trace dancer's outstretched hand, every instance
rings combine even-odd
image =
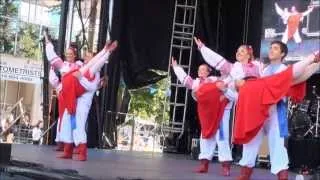
[[[220,81],[216,83],[217,88],[221,90],[222,91],[226,90],[226,84],[224,82]]]
[[[74,71],[72,75],[77,78],[80,79],[82,75],[81,74],[79,71],[75,71],[75,73]]]
[[[113,41],[111,44],[110,41],[107,41],[105,47],[106,50],[111,52],[115,50],[116,49],[118,45],[118,41],[117,40]]]
[[[244,85],[245,84],[245,80],[241,79],[240,80],[236,80],[235,82],[235,86],[237,90],[238,89]]]
[[[196,37],[194,37],[194,40],[197,45],[198,49],[201,49],[204,45],[201,40]]]
[[[177,62],[174,57],[172,57],[172,61],[171,66],[173,67],[177,66]]]
[[[45,29],[43,32],[43,33],[46,43],[50,42],[50,39],[48,33],[48,29]]]

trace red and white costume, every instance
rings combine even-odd
[[[99,81],[99,73],[98,73],[108,58],[110,53],[104,49],[101,51],[86,64],[82,67],[70,68],[64,66],[63,61],[58,57],[54,51],[51,43],[47,43],[46,49],[47,57],[52,67],[58,70],[62,73],[61,89],[59,93],[59,117],[61,121],[58,125],[58,131],[60,131],[59,140],[65,143],[64,148],[64,154],[61,158],[71,158],[72,156],[73,143],[85,145],[86,141],[85,125],[88,113],[92,100],[93,94],[97,88]],[[83,153],[79,157],[80,160],[86,160],[86,147],[82,146]],[[78,70],[82,75],[80,79],[77,78],[72,74]],[[67,72],[63,69],[68,69],[68,72]]]
[[[215,85],[215,83],[220,80],[216,77],[210,76],[204,79],[197,78],[193,79],[185,73],[183,69],[178,66],[174,66],[173,68],[176,75],[182,84],[188,88],[192,90],[192,94],[198,105],[198,113],[201,127],[200,148],[199,160],[206,159],[211,160],[213,156],[216,145],[218,145],[218,155],[219,161],[223,162],[228,161],[232,161],[232,159],[229,141],[229,124],[230,112],[233,102],[226,99],[224,95]],[[222,129],[218,128],[222,126]],[[221,130],[224,132],[219,132]]]
[[[94,94],[98,88],[98,87],[100,80],[100,74],[98,71],[95,75],[95,77],[92,81],[88,81],[86,78],[82,77],[79,81],[82,86],[86,89],[86,92],[79,97],[77,99],[76,120],[77,120],[76,128],[73,131],[73,139],[76,146],[80,144],[86,144],[87,142],[86,127],[86,123]]]
[[[234,132],[234,142],[238,144],[244,144],[243,152],[243,156],[239,164],[243,167],[241,171],[241,176],[244,177],[249,178],[252,172],[252,167],[254,167],[259,148],[264,134],[268,137],[268,141],[270,154],[271,168],[271,172],[278,175],[278,178],[286,179],[288,176],[288,157],[286,148],[284,145],[284,138],[288,135],[286,115],[281,109],[281,103],[286,110],[286,106],[283,102],[285,96],[291,97],[295,101],[301,101],[305,94],[305,80],[314,73],[304,71],[307,69],[314,72],[319,68],[318,64],[310,68],[310,59],[300,61],[288,68],[282,64],[269,64],[261,73],[263,77],[258,79],[248,80],[239,90],[238,105],[236,111],[236,116]],[[303,77],[303,81],[297,81],[302,83],[297,84],[296,80]],[[308,75],[304,76],[306,72]]]
[[[239,93],[240,95],[238,103],[238,107],[236,113],[236,117],[234,133],[234,142],[238,144],[244,144],[243,149],[243,156],[239,163],[242,166],[251,168],[255,166],[256,159],[264,134],[268,137],[268,142],[270,155],[271,171],[274,174],[278,174],[280,171],[288,169],[288,159],[287,150],[284,144],[285,135],[280,131],[286,131],[284,126],[281,121],[280,112],[277,103],[284,97],[290,92],[294,92],[299,100],[303,99],[305,90],[304,84],[293,86],[293,77],[292,68],[288,68],[282,64],[277,65],[268,65],[262,72],[262,77],[266,77],[256,80],[250,80],[241,88]],[[245,109],[250,102],[250,117],[244,114],[249,113]],[[255,95],[249,98],[248,93],[255,93]],[[273,76],[273,74],[278,74],[278,76]]]

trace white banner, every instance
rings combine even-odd
[[[42,71],[42,67],[40,63],[36,62],[31,62],[27,60],[27,59],[14,57],[1,54],[0,65],[0,79],[2,80],[19,81],[17,82],[30,83],[37,84],[41,83]]]

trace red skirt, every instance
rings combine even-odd
[[[207,83],[200,86],[196,93],[198,109],[198,114],[200,122],[202,138],[206,139],[211,137],[216,133],[218,129],[223,116],[224,110],[226,106],[228,103],[228,101],[220,90],[217,88],[216,83]]]
[[[292,86],[293,78],[292,71],[292,67],[289,67],[288,69],[280,73],[270,76],[252,80],[247,80],[245,84],[239,89],[239,95],[237,104],[235,117],[234,138],[233,140],[235,144],[245,144],[254,138],[261,128],[269,116],[269,109],[271,105],[275,104],[287,95],[294,94],[296,99],[303,99],[306,91],[300,91],[303,84],[296,86]]]

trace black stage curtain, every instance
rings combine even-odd
[[[91,107],[88,115],[86,127],[87,137],[87,144],[88,148],[94,148],[99,147],[99,133],[98,129],[100,125],[99,119],[97,115],[99,114],[99,100],[97,95],[95,94],[93,98]]]
[[[114,4],[114,13],[112,31],[118,35],[113,36],[113,38],[118,40],[120,46],[118,50],[119,56],[113,60],[117,61],[121,61],[121,69],[123,73],[123,77],[126,84],[129,89],[137,88],[156,82],[162,78],[164,78],[149,70],[153,69],[167,71],[171,36],[171,30],[173,17],[174,1],[170,0],[137,0],[133,1],[123,0],[117,0]]]
[[[109,90],[105,92],[106,96],[105,100],[107,105],[107,109],[113,111],[116,109],[116,97],[121,70],[125,83],[129,89],[138,88],[155,82],[162,78],[162,77],[150,71],[150,69],[167,70],[168,65],[170,42],[174,9],[174,0],[137,0],[133,1],[123,0],[118,0],[114,2],[114,9],[112,29],[112,39],[119,41],[119,47],[112,57],[108,66],[108,75],[110,80],[108,84]],[[252,45],[255,51],[257,57],[260,53],[261,30],[262,20],[262,0],[240,0],[236,1],[232,0],[202,0],[198,2],[198,9],[195,35],[203,40],[208,47],[216,51],[234,63],[235,53],[239,45],[246,43]],[[197,119],[195,104],[190,95],[188,104],[186,132],[184,140],[190,142],[190,137],[198,136],[199,132],[199,127]],[[196,77],[197,73],[197,67],[204,62],[199,52],[194,47],[191,72],[191,76]],[[184,147],[178,149],[186,149],[190,148],[189,142],[181,143]],[[102,41],[98,42],[101,46]]]

